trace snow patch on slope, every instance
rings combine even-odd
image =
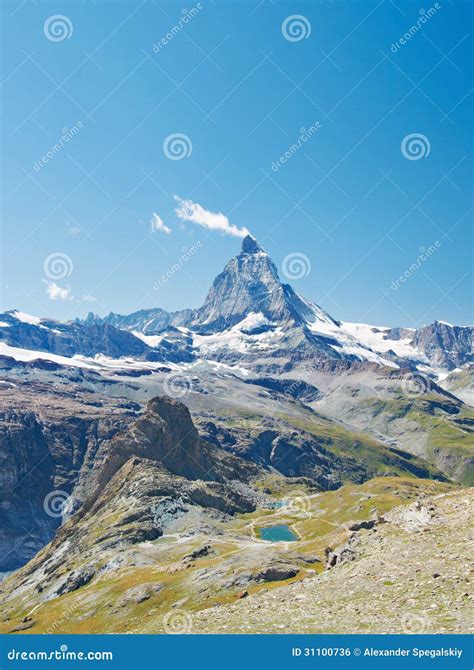
[[[314,335],[335,340],[329,345],[335,350],[345,354],[354,356],[360,359],[394,368],[399,368],[397,364],[379,355],[379,352],[373,350],[369,345],[362,342],[350,332],[343,327],[344,323],[339,326],[336,322],[327,319],[323,320],[317,320],[308,324],[308,327]]]
[[[9,346],[0,340],[0,355],[9,356],[20,362],[27,362],[37,360],[42,360],[51,361],[61,365],[68,366],[92,369],[97,371],[118,370],[134,370],[138,369],[151,370],[159,369],[163,364],[159,362],[142,361],[131,358],[122,358],[114,359],[102,354],[98,354],[92,358],[76,354],[75,356],[69,357],[51,353]],[[171,369],[179,369],[179,365],[169,362],[165,365]]]
[[[141,332],[136,330],[131,330],[132,334],[136,337],[144,342],[149,346],[153,348],[158,347],[161,343],[165,336],[155,335],[146,335]]]
[[[8,313],[14,318],[24,323],[27,323],[31,325],[41,325],[41,318],[33,316],[18,310],[14,310]]]
[[[278,327],[262,332],[255,333],[247,332],[260,327],[267,326],[271,327],[274,325],[261,313],[252,312],[246,316],[243,320],[229,329],[222,332],[208,335],[193,335],[193,345],[199,349],[201,355],[211,354],[223,348],[226,348],[243,354],[249,351],[249,349],[266,349],[270,347],[274,341],[280,337],[282,332],[282,327]]]
[[[413,346],[410,338],[395,340],[386,338],[387,333],[391,330],[387,327],[375,327],[367,324],[344,322],[340,326],[363,345],[379,353],[384,353],[391,351],[401,358],[409,357],[410,358],[424,358],[420,352]]]

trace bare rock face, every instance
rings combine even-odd
[[[261,312],[269,321],[293,322],[295,317],[286,301],[283,286],[280,282],[277,270],[271,259],[251,236],[244,239],[241,253],[229,261],[223,271],[215,280],[202,307],[198,311],[195,320],[196,327],[206,332],[212,332],[233,326],[252,312]]]
[[[133,458],[145,459],[157,464],[169,474],[178,475],[190,480],[205,480],[210,483],[206,487],[190,484],[196,504],[226,511],[228,507],[238,503],[239,494],[230,489],[224,501],[217,483],[230,479],[246,481],[260,471],[258,467],[203,441],[198,434],[187,408],[172,398],[155,398],[149,402],[145,413],[137,419],[137,406],[93,392],[89,394],[73,384],[55,389],[49,386],[29,381],[16,387],[0,386],[0,397],[4,408],[0,415],[0,572],[9,572],[20,567],[48,543],[64,521],[87,501],[89,507],[123,465]],[[163,503],[163,514],[167,514],[180,498],[178,486],[169,491],[169,500]],[[140,531],[142,540],[151,539],[145,525]],[[242,509],[251,509],[246,503]]]
[[[287,285],[281,283],[276,266],[270,257],[252,236],[248,235],[244,238],[241,253],[229,261],[222,272],[216,278],[202,307],[197,310],[191,326],[201,332],[217,332],[233,326],[252,313],[262,314],[269,323],[290,326],[305,326],[305,319],[311,313],[314,319],[313,310]]]
[[[0,385],[0,399],[2,407],[0,414],[0,572],[7,572],[20,567],[48,543],[63,520],[63,504],[70,512],[76,503],[80,505],[83,474],[85,490],[88,470],[101,443],[109,439],[129,422],[132,412],[117,407],[112,411],[111,404],[103,406],[94,398],[95,405],[88,405],[75,396],[72,387],[68,393],[53,393],[51,387],[30,382],[7,387]]]
[[[0,572],[13,570],[27,561],[49,540],[58,524],[56,520],[44,513],[43,503],[47,494],[53,487],[55,465],[42,428],[33,412],[24,412],[7,409],[1,412],[0,423]]]
[[[202,522],[209,516],[225,519],[234,514],[254,511],[257,497],[242,492],[230,482],[207,481],[199,479],[190,480],[171,473],[158,461],[132,455],[105,484],[101,483],[96,493],[75,515],[59,528],[53,540],[26,566],[12,577],[12,589],[20,588],[25,577],[29,587],[40,593],[42,600],[50,600],[79,589],[96,579],[101,571],[114,570],[125,561],[126,552],[132,548],[160,538],[164,532],[189,514]],[[204,546],[187,558],[194,560],[214,553],[210,547]],[[127,602],[132,598],[142,597],[139,593],[128,593]]]
[[[413,340],[413,344],[426,355],[433,365],[449,370],[459,367],[474,360],[473,353],[473,335],[474,329],[469,326],[464,327],[451,325],[436,320],[435,322],[416,331]]]
[[[84,503],[77,498],[78,508],[69,520],[59,513],[51,517],[45,502],[59,475],[61,468],[70,468],[74,454],[61,451],[62,459],[57,462],[58,453],[51,448],[51,426],[40,425],[34,415],[12,416],[2,427],[10,426],[9,449],[4,455],[12,474],[3,478],[3,487],[9,486],[5,500],[11,511],[5,518],[3,543],[7,549],[23,538],[25,523],[34,523],[38,537],[34,543],[27,544],[23,554],[16,555],[2,567],[5,571],[16,568],[30,558],[54,537],[53,542],[40,554],[39,565],[49,567],[39,570],[37,582],[42,591],[48,589],[47,597],[56,597],[78,589],[93,579],[98,566],[89,564],[78,569],[72,562],[86,552],[91,553],[100,561],[102,550],[113,551],[120,543],[132,545],[158,539],[168,525],[184,516],[192,509],[208,510],[225,515],[255,510],[257,496],[246,485],[249,479],[261,473],[258,466],[208,444],[201,439],[192,421],[188,409],[181,403],[168,397],[156,397],[149,401],[145,413],[134,421],[129,420],[129,426],[118,434],[89,450],[94,455],[81,454],[85,473],[78,467],[76,481],[65,482],[66,493],[77,491],[93,491]],[[18,487],[14,495],[10,489],[33,464],[42,464],[41,486],[29,485],[35,496],[29,498],[26,490]],[[16,452],[20,463],[14,467],[12,458]],[[21,511],[20,528],[15,521]],[[114,516],[118,519],[116,525],[109,522]],[[68,416],[63,420],[68,427]]]

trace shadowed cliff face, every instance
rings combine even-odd
[[[33,412],[19,412],[6,410],[2,414],[0,424],[0,571],[12,570],[23,564],[40,549],[51,537],[58,524],[56,520],[43,512],[43,501],[52,487],[54,476],[54,463],[41,427]]]
[[[187,408],[176,400],[165,397],[156,397],[149,401],[145,413],[121,433],[102,445],[96,455],[89,478],[89,486],[94,485],[94,492],[77,511],[60,526],[51,542],[25,568],[25,574],[30,576],[38,592],[46,591],[44,598],[53,598],[80,588],[94,578],[105,552],[158,539],[169,526],[189,517],[191,525],[205,525],[209,520],[226,519],[237,512],[253,512],[262,496],[247,483],[263,473],[260,467],[203,441],[194,426]],[[89,564],[78,571],[72,568],[86,554]]]
[[[73,386],[67,393],[55,393],[51,386],[31,382],[27,384],[16,384],[11,387],[0,386],[0,401],[2,408],[0,412],[0,572],[13,570],[24,564],[48,542],[62,521],[61,507],[55,506],[54,499],[59,505],[72,494],[80,500],[82,496],[79,492],[81,487],[87,490],[86,474],[102,441],[110,438],[130,421],[129,411],[117,407],[112,411],[112,402],[104,407],[96,400],[93,406],[74,397]]]

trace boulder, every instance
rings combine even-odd
[[[256,576],[256,581],[272,582],[273,581],[281,581],[289,579],[297,575],[299,571],[298,567],[291,565],[279,564],[266,567],[259,572]]]

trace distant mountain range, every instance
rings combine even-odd
[[[269,371],[280,372],[303,366],[337,369],[354,363],[367,362],[390,367],[417,370],[434,378],[473,362],[473,327],[453,325],[438,321],[418,329],[376,327],[360,323],[348,323],[337,321],[316,304],[300,296],[287,284],[281,283],[275,264],[254,238],[249,235],[243,241],[241,252],[229,262],[215,280],[201,308],[170,312],[157,308],[143,310],[127,315],[111,314],[102,318],[91,313],[85,320],[66,323],[32,317],[15,310],[0,315],[0,345],[70,357],[77,355],[89,358],[101,355],[116,359],[126,357],[160,363],[182,363],[204,359],[247,368],[258,373]],[[4,348],[3,354],[13,353]]]

